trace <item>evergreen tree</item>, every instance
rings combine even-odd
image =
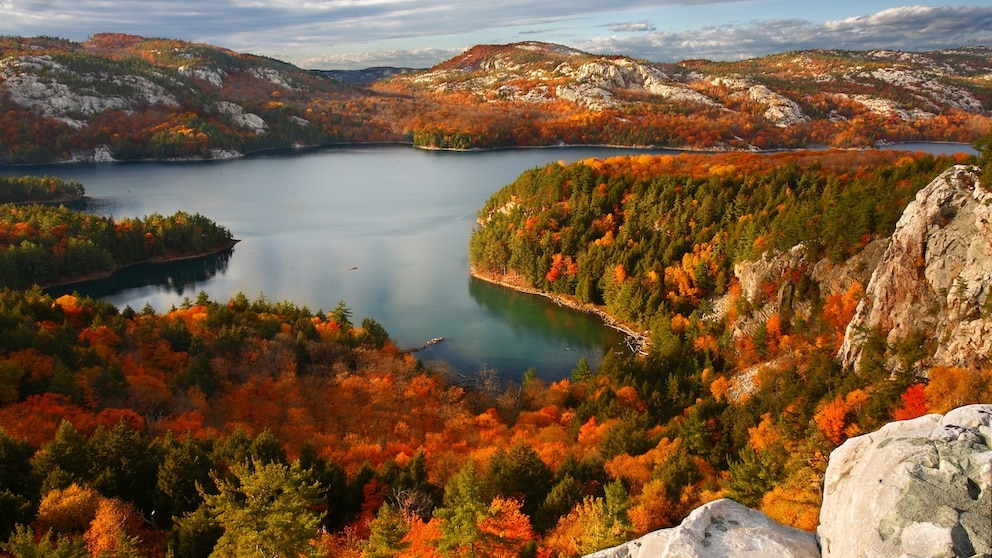
[[[441,527],[442,534],[438,544],[440,551],[456,556],[474,556],[476,543],[479,537],[478,523],[483,517],[487,508],[482,499],[481,488],[476,473],[474,461],[469,461],[458,473],[453,476],[446,486],[442,506],[435,511],[435,516],[443,520]]]
[[[52,441],[45,445],[32,461],[32,465],[36,474],[42,481],[42,492],[57,488],[65,488],[74,483],[85,483],[89,481],[92,461],[87,442],[71,423],[63,421],[56,432]]]
[[[92,458],[91,480],[92,486],[106,496],[119,498],[132,503],[140,510],[148,512],[153,509],[155,490],[155,484],[149,480],[155,479],[159,460],[156,449],[144,435],[133,429],[121,419],[110,430],[100,426],[87,442],[87,449]]]
[[[408,544],[403,542],[403,538],[409,530],[409,525],[395,505],[386,502],[380,508],[375,519],[371,522],[369,537],[364,546],[363,558],[392,558],[400,551],[406,548]]]
[[[172,438],[170,433],[162,444],[162,459],[158,469],[156,481],[157,496],[156,501],[156,520],[165,522],[164,527],[175,518],[194,511],[203,503],[199,491],[201,487],[205,490],[212,491],[211,480],[209,475],[210,463],[206,452],[188,435],[180,442]]]
[[[522,502],[521,511],[532,519],[538,508],[544,501],[552,487],[553,473],[533,448],[521,442],[508,451],[499,448],[490,460],[486,485],[486,495],[489,500],[496,496],[507,498],[516,498]]]
[[[277,463],[266,463],[255,461],[253,469],[242,463],[230,467],[231,479],[214,477],[219,494],[203,494],[207,507],[223,531],[211,555],[218,557],[248,558],[258,556],[319,556],[318,548],[310,542],[316,536],[319,518],[312,508],[318,501],[319,486],[308,481],[298,462],[290,466]]]

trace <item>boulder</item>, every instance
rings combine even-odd
[[[811,558],[821,556],[814,534],[778,524],[764,514],[728,499],[721,499],[706,504],[695,510],[677,527],[656,531],[633,541],[589,555],[585,558],[716,558],[727,557],[770,558]]]
[[[826,473],[818,533],[824,558],[861,556],[868,558],[982,556],[992,556],[992,404],[964,406],[945,415],[928,415],[911,420],[890,423],[873,433],[849,439],[832,453]]]

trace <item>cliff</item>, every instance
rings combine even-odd
[[[956,166],[947,170],[920,191],[899,220],[886,250],[868,282],[865,295],[847,329],[843,344],[838,355],[845,369],[858,369],[864,352],[862,346],[868,333],[876,331],[884,335],[886,363],[890,369],[902,369],[908,364],[915,365],[917,372],[936,366],[973,367],[987,365],[992,349],[992,216],[992,192],[979,182],[976,167]],[[904,342],[918,346],[922,352],[913,363],[902,362],[894,348]]]

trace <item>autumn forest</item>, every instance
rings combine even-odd
[[[698,505],[728,496],[787,525],[815,531],[828,455],[845,440],[890,422],[992,399],[992,366],[935,367],[920,375],[924,337],[889,345],[883,331],[865,331],[861,368],[844,369],[836,357],[871,273],[859,259],[889,237],[917,192],[951,165],[975,165],[983,187],[992,182],[992,145],[987,112],[947,108],[934,117],[913,121],[866,111],[862,105],[778,73],[768,82],[803,93],[802,113],[823,116],[780,127],[754,97],[732,94],[693,73],[713,64],[700,60],[665,69],[723,105],[676,106],[641,92],[619,92],[621,103],[595,108],[561,98],[530,106],[508,98],[545,85],[508,80],[498,98],[429,80],[453,70],[468,84],[491,53],[483,47],[415,78],[398,76],[365,88],[336,82],[285,65],[199,45],[107,34],[82,45],[49,38],[30,39],[48,49],[31,74],[84,88],[94,97],[131,94],[140,80],[146,98],[134,107],[53,116],[15,102],[1,89],[0,160],[8,164],[70,160],[74,151],[107,147],[117,160],[214,157],[218,149],[240,151],[341,142],[405,141],[423,147],[458,149],[584,142],[720,148],[720,153],[651,154],[548,164],[525,172],[485,202],[466,248],[473,275],[602,314],[636,338],[639,352],[609,351],[597,368],[580,359],[568,378],[546,381],[531,372],[504,382],[481,373],[466,380],[426,364],[390,339],[388,325],[353,315],[345,300],[328,310],[240,294],[223,301],[201,294],[167,310],[124,307],[73,294],[54,297],[43,289],[104,276],[131,265],[199,257],[230,249],[238,234],[194,212],[115,220],[78,209],[86,185],[50,178],[0,179],[0,473],[0,555],[18,557],[270,556],[399,557],[578,557],[678,523]],[[757,152],[772,147],[857,146],[904,139],[974,141],[978,156],[867,149]],[[741,283],[742,266],[782,252],[797,254],[792,264],[753,287]],[[512,61],[555,68],[589,61],[586,54],[531,52]],[[194,74],[200,89],[189,89],[154,68],[225,69]],[[25,39],[0,37],[2,56],[34,56]],[[955,83],[989,107],[992,93],[963,77]],[[766,60],[720,67],[723,78],[771,63]],[[127,74],[135,79],[96,83],[86,76]],[[816,53],[818,65],[840,54]],[[813,268],[837,271],[830,282]],[[238,99],[241,110],[219,99]]]

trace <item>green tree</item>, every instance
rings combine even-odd
[[[544,532],[554,527],[558,520],[569,512],[583,497],[582,487],[570,474],[566,473],[561,480],[555,484],[533,517],[533,522],[536,530]]]
[[[155,479],[159,460],[157,450],[143,434],[133,429],[121,419],[110,429],[99,427],[90,438],[86,446],[92,458],[91,485],[105,496],[118,498],[132,503],[140,509],[149,512],[154,508],[155,484],[149,480]]]
[[[211,490],[210,463],[206,452],[187,434],[181,442],[174,439],[170,433],[162,443],[162,459],[158,468],[156,480],[157,495],[155,508],[158,521],[171,522],[173,518],[192,512],[198,508],[203,502],[198,487]]]
[[[368,345],[377,349],[382,349],[390,339],[388,334],[384,327],[374,320],[370,318],[364,318],[362,322],[362,328],[363,332],[360,341],[364,344]]]
[[[287,464],[287,457],[284,449],[272,431],[266,428],[256,436],[252,443],[250,448],[251,456],[253,461],[267,464],[272,463]]]
[[[30,466],[30,462],[35,450],[26,442],[20,441],[8,436],[4,430],[0,427],[0,540],[5,539],[14,532],[15,523],[28,523],[34,516],[34,506],[31,501],[37,496],[40,485]]]
[[[32,529],[19,524],[6,543],[0,544],[0,548],[15,558],[88,558],[89,554],[84,543],[81,539],[74,540],[65,535],[60,535],[56,539],[50,531],[36,541],[35,535]]]
[[[725,486],[730,498],[748,507],[756,507],[760,502],[762,497],[782,480],[783,474],[783,456],[775,456],[771,450],[756,452],[748,444],[739,453],[739,459],[731,461],[729,468],[729,479]]]
[[[409,545],[402,541],[409,529],[409,524],[395,505],[386,502],[380,508],[375,519],[370,524],[370,535],[364,546],[363,558],[391,558]]]
[[[508,451],[498,448],[490,461],[486,482],[486,495],[489,500],[498,495],[507,498],[515,498],[522,502],[521,511],[529,517],[533,518],[539,506],[543,503],[551,489],[553,480],[553,473],[533,448],[520,442]]]
[[[172,555],[187,558],[206,558],[210,555],[224,531],[205,504],[200,507],[176,520],[174,525],[169,535],[168,544],[169,550]]]
[[[476,543],[479,537],[478,523],[485,513],[487,508],[482,499],[480,484],[477,477],[474,461],[469,461],[460,471],[453,476],[446,486],[441,508],[435,509],[435,516],[442,519],[440,540],[438,542],[439,550],[454,556],[474,556]]]
[[[281,556],[286,557],[319,556],[318,548],[311,543],[317,532],[319,518],[312,508],[318,501],[319,488],[317,484],[308,482],[305,474],[297,462],[292,465],[284,465],[276,462],[266,463],[256,461],[252,469],[246,464],[235,464],[230,469],[230,478],[213,478],[219,491],[215,494],[203,494],[207,507],[223,531],[211,555],[220,558],[244,558],[262,556]]]
[[[352,311],[347,306],[343,300],[340,300],[331,314],[333,321],[339,325],[342,332],[345,333],[349,332],[353,326],[351,319],[352,315]]]
[[[74,483],[85,483],[89,481],[92,459],[85,439],[69,421],[62,421],[52,441],[45,445],[33,459],[32,465],[38,477],[43,480],[42,489],[43,493],[55,488],[65,488]]]

